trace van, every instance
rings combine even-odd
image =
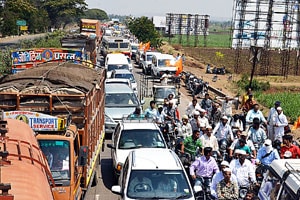
[[[111,53],[113,54],[108,54],[105,59],[105,68],[107,72],[107,76],[108,78],[111,77],[111,74],[113,70],[121,69],[125,69],[130,70],[129,68],[129,64],[127,58],[124,54],[118,53]]]
[[[176,61],[175,57],[169,54],[155,54],[152,56],[152,60],[151,71],[152,75],[156,77],[160,77],[167,71],[169,71],[170,76],[171,75],[176,73],[177,69],[177,68],[175,65]]]

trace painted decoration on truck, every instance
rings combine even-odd
[[[51,49],[40,48],[42,49],[33,49],[14,51],[11,53],[12,63],[12,72],[14,73],[36,66],[37,64],[52,61],[70,60],[74,60],[74,63],[79,63],[82,59],[82,50],[62,49],[49,48]]]
[[[7,111],[9,112],[4,112],[4,118],[17,119],[22,121],[26,123],[35,131],[56,131],[63,130],[64,128],[64,120],[60,118],[53,116],[36,112],[26,111]]]

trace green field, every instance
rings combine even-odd
[[[206,47],[211,47],[211,48],[215,47],[220,48],[227,48],[231,46],[231,41],[230,32],[219,33],[217,32],[215,33],[210,33],[210,34],[206,36]],[[182,35],[181,37],[182,39],[180,45],[180,37],[179,35],[175,35],[175,36],[170,38],[170,44],[174,45],[178,44],[178,45],[194,47],[194,46],[203,47],[204,47],[204,36],[202,35],[198,36],[198,41],[195,46],[195,36],[189,36],[189,38],[188,39],[186,35]],[[163,37],[163,41],[169,42],[169,38],[167,37]]]

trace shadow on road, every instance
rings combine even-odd
[[[103,183],[106,188],[110,190],[113,185],[115,180],[113,172],[112,159],[108,158],[104,158],[106,159],[101,159],[101,171],[102,177],[99,178],[102,178]]]

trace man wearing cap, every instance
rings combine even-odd
[[[214,175],[212,179],[211,188],[211,195],[215,197],[217,200],[217,185],[220,181],[224,179],[224,174],[223,176],[224,169],[229,168],[229,163],[226,161],[222,161],[220,165],[220,171],[215,174]],[[235,175],[233,174],[231,174],[231,182],[235,182],[237,185],[237,179]]]
[[[197,101],[197,99],[193,99],[191,103],[187,106],[186,111],[186,115],[190,117],[192,117],[194,111],[197,110],[199,111],[201,108]]]
[[[228,118],[227,116],[223,116],[221,119],[221,120],[216,126],[213,131],[213,135],[215,135],[218,141],[219,141],[224,138],[228,139],[229,141],[233,141],[234,139],[234,138],[230,125],[226,122],[228,122]]]
[[[282,137],[283,141],[283,146],[281,148],[280,153],[280,157],[283,158],[284,158],[284,155],[286,151],[292,152],[290,153],[292,154],[291,158],[296,159],[296,158],[300,158],[300,151],[299,147],[293,144],[292,145],[293,137],[294,136],[287,134]]]
[[[272,141],[270,139],[266,139],[266,140],[264,144],[258,151],[257,155],[256,164],[260,164],[267,165],[269,166],[273,160],[274,160],[280,159],[280,157],[277,150],[274,150],[272,146]]]
[[[232,182],[231,179],[232,172],[230,168],[225,168],[223,172],[224,178],[224,179],[220,181],[217,185],[217,196],[219,200],[238,200],[239,194],[239,190],[238,185],[236,182]]]
[[[268,129],[268,138],[270,138],[273,142],[274,140],[275,131],[274,133],[275,118],[276,119],[278,115],[277,109],[280,105],[281,103],[280,101],[277,101],[274,103],[274,107],[271,108],[268,115],[267,119]]]
[[[253,119],[256,118],[258,118],[260,123],[262,122],[266,124],[267,124],[267,122],[261,111],[259,110],[259,106],[258,104],[254,104],[253,109],[249,110],[246,116],[246,126],[248,127],[253,123]]]
[[[217,151],[219,155],[219,147],[217,139],[213,134],[212,136],[212,128],[211,126],[207,126],[205,130],[203,135],[200,138],[202,144],[204,148],[207,147],[211,147],[212,149],[212,151]]]
[[[191,124],[192,130],[192,131],[197,130],[201,131],[200,130],[200,122],[199,120],[200,112],[195,110],[193,113],[193,116],[194,117],[190,118],[189,123]]]
[[[181,127],[183,140],[184,139],[187,137],[192,135],[192,128],[190,122],[189,124],[189,119],[187,115],[183,115],[182,118],[182,125]]]
[[[190,174],[192,178],[195,182],[195,185],[202,185],[201,180],[196,177],[200,177],[204,179],[211,178],[212,178],[213,175],[219,171],[219,169],[217,163],[213,157],[211,156],[212,152],[212,148],[211,147],[208,147],[204,148],[204,155],[198,158],[191,164],[190,169]]]
[[[201,108],[205,110],[207,113],[209,119],[211,116],[212,106],[213,102],[208,93],[206,93],[204,98],[201,102]]]
[[[284,131],[284,127],[288,125],[288,122],[286,116],[284,115],[281,107],[277,107],[277,114],[278,112],[276,119],[275,117],[274,132],[274,140],[278,140],[282,141],[282,137],[285,133]]]
[[[209,122],[207,117],[206,116],[206,110],[205,110],[201,108],[199,111],[200,113],[200,115],[198,119],[199,121],[200,131],[202,131],[202,133],[203,133],[206,127],[209,126]]]
[[[254,167],[251,162],[247,159],[246,158],[246,152],[243,150],[238,149],[234,151],[236,152],[235,153],[238,158],[237,159],[233,159],[230,163],[230,167],[232,170],[232,172],[237,178],[238,183],[239,187],[249,187],[250,185],[250,183],[257,183],[255,174]],[[250,182],[249,179],[250,178],[251,182]]]
[[[253,120],[253,124],[252,125],[249,129],[248,134],[249,137],[248,138],[253,142],[254,146],[258,149],[262,146],[267,138],[266,132],[260,126],[260,120],[258,118],[254,118]]]

